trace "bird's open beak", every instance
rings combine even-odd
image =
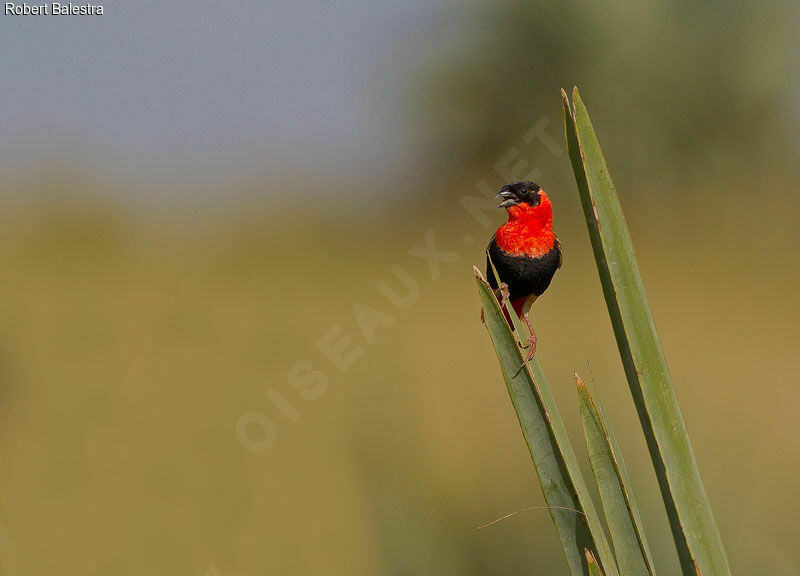
[[[503,198],[503,201],[497,206],[500,208],[506,208],[518,204],[519,202],[514,193],[510,191],[506,186],[494,197],[497,198]]]

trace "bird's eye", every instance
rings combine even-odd
[[[527,188],[525,187],[523,187],[521,191],[521,193],[523,196],[527,196],[528,194]]]

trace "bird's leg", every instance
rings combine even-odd
[[[502,283],[497,289],[493,290],[493,292],[498,299],[501,309],[503,309],[507,300],[509,299],[510,295],[510,291],[508,286],[506,283]],[[481,322],[485,323],[484,311],[485,310],[481,309]]]
[[[526,325],[529,331],[529,337],[524,348],[531,347],[523,363],[526,364],[535,356],[536,350],[537,338],[533,329],[531,325],[528,313],[523,313],[522,318]]]
[[[499,287],[495,290],[495,294],[498,296],[500,307],[504,309],[506,301],[510,298],[510,291],[507,283],[501,283]]]
[[[506,283],[502,283],[498,289],[495,292],[498,296],[501,309],[505,309],[505,304],[510,298],[510,291],[508,286]],[[530,344],[526,342],[524,345],[522,342],[517,341],[518,346],[526,350]],[[512,326],[512,331],[516,333],[513,327]],[[504,311],[504,315],[509,313]]]

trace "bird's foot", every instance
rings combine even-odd
[[[524,349],[528,349],[528,352],[525,359],[524,358],[523,366],[529,362],[534,356],[536,352],[537,338],[535,333],[530,323],[529,319],[528,314],[523,314],[522,318],[524,321],[529,331],[529,337],[525,345],[521,346]]]
[[[505,311],[505,305],[510,299],[510,291],[508,286],[506,283],[502,283],[495,291],[496,296],[497,295],[501,309],[503,309],[510,324],[511,324],[511,318],[508,312]],[[530,347],[530,337],[527,342],[523,343],[520,341],[515,341],[520,348],[527,349]],[[512,331],[516,331],[515,330],[512,326]]]
[[[530,348],[523,362],[523,366],[529,363],[531,359],[535,356],[536,350],[536,339],[535,335],[532,335],[532,339],[531,337],[523,348]]]
[[[507,283],[501,283],[499,287],[495,290],[495,294],[499,300],[500,307],[504,308],[506,303],[510,297],[510,291]]]

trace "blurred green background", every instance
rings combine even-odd
[[[562,146],[560,88],[580,85],[624,204],[650,300],[715,515],[736,574],[799,574],[796,485],[800,472],[800,393],[797,386],[798,310],[800,51],[796,3],[620,1],[605,3],[418,2],[243,6],[235,11],[207,3],[108,7],[102,18],[0,18],[4,114],[0,127],[0,255],[4,271],[0,304],[0,557],[7,574],[439,574],[567,574],[548,512],[531,510],[480,531],[477,526],[543,500],[484,327],[471,271],[503,214],[462,200],[532,173],[553,199],[566,262],[533,312],[542,363],[580,455],[583,451],[572,372],[595,378],[622,444],[661,575],[679,572],[667,523],[606,313],[571,170]],[[427,237],[446,256],[432,264],[417,254]],[[397,307],[377,284],[407,295],[411,292]]]

